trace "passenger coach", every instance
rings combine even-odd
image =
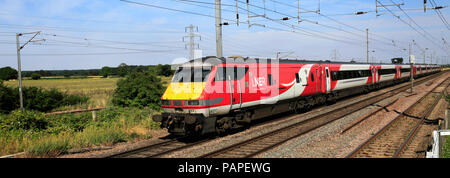
[[[292,110],[298,112],[308,109],[317,104],[332,102],[341,97],[356,93],[366,92],[386,86],[410,80],[411,68],[409,64],[396,65],[392,64],[374,64],[324,61],[281,60],[246,58],[227,58],[205,57],[200,59],[192,60],[180,66],[176,71],[170,84],[161,98],[163,111],[162,115],[153,116],[153,121],[162,122],[161,127],[168,128],[169,132],[178,135],[194,135],[210,133],[223,133],[231,129],[248,126],[252,121],[272,115]],[[412,66],[412,76],[419,77],[431,74],[440,71],[440,67],[436,65],[417,64]]]

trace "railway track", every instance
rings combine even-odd
[[[242,142],[237,143],[227,147],[205,154],[199,157],[206,158],[233,158],[252,157],[271,149],[301,135],[305,134],[313,130],[323,126],[329,123],[344,117],[354,112],[364,108],[409,89],[410,85],[405,85],[405,86],[393,89],[381,94],[376,95],[364,100],[357,102],[354,104],[333,110],[316,116],[311,118],[276,130]],[[416,81],[417,85],[426,81],[426,79]]]
[[[398,116],[365,142],[359,146],[346,157],[349,158],[359,158],[382,157],[391,157],[395,158],[402,157],[417,157],[418,154],[414,155],[414,152],[422,152],[423,156],[426,149],[423,144],[411,144],[411,141],[414,140],[417,134],[424,125],[424,123],[428,120],[427,118],[431,113],[441,98],[443,93],[450,84],[449,78],[448,78],[435,87],[417,102],[411,106],[403,113]],[[437,92],[436,89],[444,87],[442,91]],[[408,152],[405,151],[407,148]]]
[[[107,158],[154,158],[180,150],[185,149],[190,147],[210,140],[211,139],[203,139],[195,141],[188,141],[184,139],[188,139],[190,138],[186,138],[182,137],[184,138],[178,138],[172,139],[165,141],[140,148],[120,153],[108,156]]]
[[[181,150],[186,149],[191,147],[211,140],[211,138],[197,140],[193,141],[185,138],[175,138],[139,148],[107,156],[107,158],[152,158],[161,157],[168,154]],[[401,87],[390,90],[387,93],[392,93],[388,97],[405,90],[409,85],[405,85],[404,87]],[[424,77],[416,81],[417,84],[419,84],[434,76],[437,76],[441,74],[437,74],[426,77]],[[332,115],[339,111],[338,110],[347,110],[349,106],[342,108],[343,107],[331,111],[329,115]],[[365,103],[364,106],[367,106],[373,103],[363,102],[358,102],[362,108],[361,103]],[[376,96],[386,95],[384,94],[376,95],[368,99],[376,100],[374,99],[378,97]],[[285,117],[273,120],[269,120],[272,121],[285,119]],[[267,123],[266,122],[262,122],[255,125],[255,126]],[[343,113],[341,112],[342,117],[350,113]],[[326,117],[325,113],[318,116]],[[354,108],[352,112],[355,110],[358,110],[358,108],[351,107]],[[201,157],[209,157],[207,154]],[[380,99],[376,99],[377,101],[382,100]],[[331,122],[330,120],[326,123]]]

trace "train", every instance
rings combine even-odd
[[[417,78],[439,72],[441,66],[430,64],[397,64],[342,62],[299,60],[232,57],[224,58],[209,56],[188,61],[178,66],[172,79],[161,98],[162,113],[152,117],[153,121],[161,123],[161,128],[167,128],[170,134],[184,136],[227,133],[238,128],[248,128],[252,122],[270,116],[290,111],[297,112],[304,112],[316,105],[327,103],[334,103],[337,99],[357,93],[363,93],[408,81],[412,78]]]

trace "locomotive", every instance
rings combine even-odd
[[[315,105],[334,101],[339,98],[357,93],[368,92],[388,85],[392,85],[410,80],[411,75],[416,78],[441,71],[438,65],[420,64],[376,64],[345,62],[267,59],[234,57],[220,58],[209,56],[186,62],[178,67],[170,83],[161,98],[162,114],[153,116],[153,120],[161,123],[161,128],[167,128],[169,133],[176,135],[202,135],[210,133],[225,133],[230,130],[249,126],[252,121],[288,111],[300,112],[308,109]]]

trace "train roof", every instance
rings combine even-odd
[[[226,58],[223,57],[219,58],[215,56],[206,56],[206,57],[195,59],[181,65],[181,67],[202,66],[214,66],[219,64],[232,63],[238,64],[255,63],[272,63],[273,61],[277,61],[277,59],[265,58],[250,58],[248,57],[244,58],[239,56],[235,56]],[[350,62],[337,61],[323,60],[317,61],[309,60],[287,59],[278,59],[279,63],[285,63],[314,64],[354,64],[365,65],[369,64],[374,65],[392,65],[392,63],[372,63]],[[437,65],[435,64],[423,64],[417,63],[414,65]],[[397,64],[400,65],[411,65],[408,63],[404,63],[406,64]]]

